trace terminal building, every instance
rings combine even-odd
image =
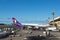
[[[60,16],[57,17],[53,19],[55,20],[50,20],[49,24],[50,24],[52,27],[54,23],[54,25],[55,27],[60,30]],[[53,22],[53,21],[54,21],[55,22]]]

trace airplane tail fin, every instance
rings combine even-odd
[[[13,23],[17,26],[22,27],[22,24],[17,21],[13,16],[12,19]]]

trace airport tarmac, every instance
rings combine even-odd
[[[20,32],[16,32],[19,33],[19,34],[15,35],[15,36],[14,38],[11,34],[9,37],[1,39],[0,40],[27,40],[26,37],[31,36],[43,35],[43,31],[34,31],[30,34],[31,33],[25,33],[25,31],[23,31],[22,36],[19,36],[20,34]],[[46,37],[46,39],[44,40],[60,40],[60,32],[49,32],[52,33],[50,34],[54,36],[50,37]],[[12,37],[11,38],[11,36],[12,36]]]

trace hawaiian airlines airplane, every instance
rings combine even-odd
[[[50,26],[49,24],[44,24],[46,25],[40,24],[28,24],[22,23],[22,24],[17,21],[16,18],[12,17],[12,20],[15,25],[21,27],[24,25],[29,26],[35,26],[33,27],[38,29],[39,27],[44,28]]]

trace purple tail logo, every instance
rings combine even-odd
[[[18,22],[15,18],[12,18],[13,23],[17,26],[22,27],[22,24]]]

